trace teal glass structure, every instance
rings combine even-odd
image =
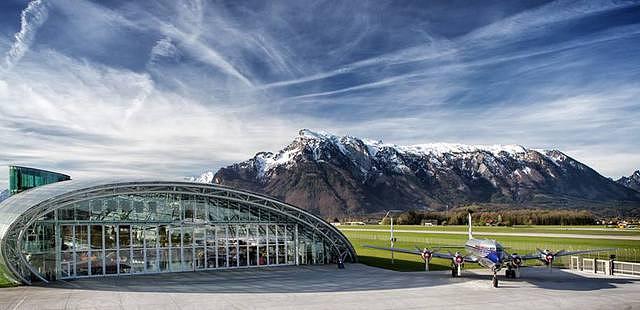
[[[71,180],[70,176],[64,174],[38,169],[28,167],[16,166],[9,166],[9,191],[10,195],[16,194],[28,189],[44,185],[62,181]]]
[[[356,262],[356,252],[343,234],[331,224],[301,209],[269,197],[220,185],[184,182],[144,180],[69,180],[37,187],[12,196],[0,203],[0,265],[0,271],[5,270],[9,277],[18,282],[29,284],[34,281],[47,282],[54,280],[88,277],[100,277],[237,268],[259,268],[267,266],[278,266]]]

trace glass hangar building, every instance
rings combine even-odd
[[[343,234],[331,224],[299,208],[263,195],[214,184],[148,180],[68,180],[58,181],[54,176],[53,183],[26,189],[13,195],[0,203],[0,271],[13,280],[27,284],[37,281],[46,282],[61,279],[194,271],[234,268],[255,268],[275,266],[355,262],[357,258],[353,247]],[[45,174],[50,172],[30,168],[23,171]]]

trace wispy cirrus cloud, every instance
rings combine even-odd
[[[0,77],[0,163],[18,163],[65,171],[78,177],[114,174],[141,174],[164,177],[189,175],[245,159],[260,151],[278,149],[291,140],[299,128],[307,127],[406,144],[444,141],[464,143],[516,143],[538,148],[558,148],[612,177],[628,174],[640,166],[640,147],[634,142],[640,131],[634,120],[640,117],[637,88],[640,80],[640,60],[634,53],[640,46],[640,5],[638,1],[588,1],[490,2],[457,6],[447,1],[412,4],[408,7],[388,3],[309,1],[253,3],[187,0],[146,3],[122,1],[98,2],[79,0],[72,6],[64,1],[32,1],[25,7],[14,7],[23,16],[11,27],[0,28],[0,49],[15,68]],[[25,43],[18,57],[8,57],[18,42]],[[9,11],[0,14],[6,20],[12,17]]]
[[[4,70],[10,70],[26,53],[35,37],[37,30],[48,19],[48,8],[45,0],[32,0],[21,13],[20,24],[20,30],[14,36],[15,40],[11,46],[10,50],[6,54],[4,60]]]

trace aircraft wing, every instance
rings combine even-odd
[[[604,249],[594,249],[586,250],[568,251],[562,250],[556,253],[555,256],[563,256],[576,255],[589,253],[604,252],[609,251],[613,251],[616,249],[610,248],[606,248]]]
[[[369,245],[364,245],[363,247],[381,250],[411,254],[420,255],[422,255],[422,251],[420,251],[416,249],[415,250],[398,248],[393,248],[381,247]],[[451,259],[455,256],[449,253],[445,253],[433,252],[431,257],[434,257],[446,259]]]
[[[601,252],[611,251],[616,250],[613,248],[605,248],[601,249],[594,249],[584,250],[570,251],[562,250],[557,252],[552,255],[555,257],[566,256],[583,254]],[[539,259],[545,255],[547,255],[545,253],[539,250],[539,252],[537,253],[533,253],[525,255],[520,257],[522,260]]]

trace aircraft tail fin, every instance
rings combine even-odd
[[[468,237],[469,239],[473,239],[472,232],[472,216],[470,211],[468,214]]]

